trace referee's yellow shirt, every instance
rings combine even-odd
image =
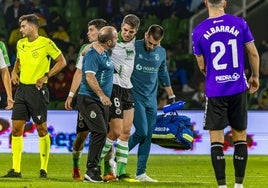
[[[49,71],[50,67],[50,62],[51,58],[55,59],[62,53],[60,49],[56,46],[54,42],[48,38],[41,36],[40,35],[37,39],[32,42],[29,42],[27,38],[23,38],[18,41],[17,46],[17,58],[19,59],[20,63],[20,82],[24,84],[35,84],[38,79],[42,77],[45,73]]]

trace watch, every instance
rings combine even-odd
[[[46,79],[49,79],[49,75],[47,71],[44,75],[46,77],[48,78]]]

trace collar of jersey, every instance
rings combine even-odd
[[[120,43],[128,42],[126,40],[125,42],[121,35],[121,31],[119,31],[118,34],[118,38],[117,42]],[[134,37],[130,40],[131,41]]]

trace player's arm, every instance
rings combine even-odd
[[[87,52],[92,46],[92,44],[89,44],[85,46],[81,53],[83,56],[87,53]]]
[[[12,95],[12,90],[11,81],[10,74],[8,68],[9,67],[4,67],[2,70],[1,68],[2,78],[6,92],[7,96],[7,105],[5,109],[8,110],[12,109],[13,107],[14,101]]]
[[[166,86],[168,87],[164,87],[164,88],[168,95],[169,101],[169,103],[174,103],[176,99],[176,97],[171,86]]]
[[[92,42],[94,43],[89,44],[85,47],[81,53],[83,56],[85,55],[88,50],[92,47],[100,54],[102,54],[104,51],[103,47],[96,42]]]
[[[203,55],[196,55],[195,58],[196,56],[197,63],[200,70],[203,75],[206,76],[206,72],[205,63]]]
[[[159,68],[158,75],[159,80],[160,80],[164,87],[164,88],[168,95],[169,101],[169,103],[174,103],[175,101],[176,96],[175,95],[171,86],[170,78],[169,75],[167,67],[166,58],[167,57],[165,57],[161,64]]]
[[[43,84],[51,77],[55,75],[63,69],[67,64],[65,59],[62,53],[55,59],[55,63],[54,65],[49,72],[44,75],[44,76],[37,80],[36,85],[37,88],[42,88]]]
[[[100,87],[98,82],[96,78],[94,73],[86,73],[86,79],[89,86],[95,94],[99,97],[101,102],[102,102],[103,105],[107,106],[111,106],[112,102],[111,104],[110,98],[106,96]]]
[[[11,73],[11,80],[14,85],[18,85],[19,83],[19,77],[18,75],[20,71],[20,63],[19,59],[16,59],[13,69]]]
[[[70,90],[69,94],[65,102],[65,109],[68,110],[72,110],[72,106],[71,105],[73,97],[77,90],[81,82],[82,78],[82,70],[78,68],[77,68],[74,74]]]
[[[67,65],[66,60],[63,55],[64,54],[60,54],[55,60],[55,64],[54,65],[48,73],[48,78],[49,78],[55,75],[59,72]]]
[[[253,93],[257,91],[259,88],[259,63],[260,65],[259,55],[255,45],[254,42],[250,42],[245,45],[247,53],[248,53],[249,62],[251,69],[251,77],[250,77],[248,82],[249,84],[249,93]]]

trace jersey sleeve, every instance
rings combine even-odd
[[[244,32],[245,30],[244,35],[244,42],[245,44],[250,42],[254,41],[254,38],[248,25],[246,21],[242,18],[244,25]]]
[[[83,57],[80,53],[79,55],[76,62],[76,68],[82,70],[82,65],[83,59],[84,55]]]
[[[47,51],[48,55],[50,55],[53,60],[54,58],[54,60],[62,53],[61,51],[55,44],[52,40],[48,39],[47,47]]]
[[[203,54],[199,44],[200,34],[198,33],[197,32],[198,29],[197,28],[193,30],[192,37],[192,46],[193,54],[198,56]]]
[[[82,70],[86,73],[91,73],[96,74],[96,72],[97,72],[99,68],[98,63],[97,53],[98,52],[94,53],[94,50],[91,50],[87,53],[86,54],[83,59],[83,63],[84,69]]]
[[[6,67],[11,65],[10,64],[10,63],[7,51],[4,43],[2,42],[0,42],[0,67],[1,69]]]
[[[171,86],[170,79],[167,66],[166,59],[166,53],[163,49],[162,55],[161,57],[163,58],[161,64],[159,68],[158,76],[161,82],[164,87]]]

